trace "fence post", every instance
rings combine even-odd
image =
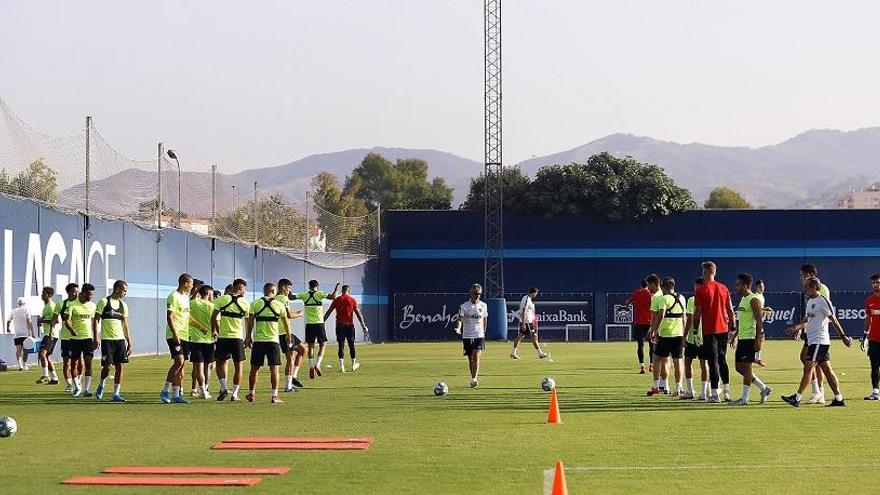
[[[162,218],[161,220],[162,212],[162,168],[161,166],[163,150],[163,145],[160,141],[158,144],[157,163],[158,186],[157,201],[157,228],[160,229],[162,228]]]
[[[91,117],[87,115],[86,120],[85,149],[85,209],[86,217],[88,217],[90,213],[90,139]]]
[[[305,226],[305,259],[308,260],[309,259],[310,227],[310,208],[309,204],[310,198],[310,191],[306,191],[305,210],[305,220],[306,218]]]
[[[258,238],[258,220],[257,216],[258,206],[258,183],[259,182],[255,181],[253,187],[253,209],[252,207],[253,215],[254,243],[255,245],[259,245]]]
[[[214,235],[216,235],[216,182],[217,166],[212,164],[211,185],[211,213],[210,230],[214,230]]]

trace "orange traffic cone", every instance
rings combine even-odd
[[[562,461],[558,461],[556,465],[551,493],[551,495],[568,495],[567,487],[566,482]]]
[[[554,424],[561,424],[562,422],[558,403],[556,390],[554,389],[552,392],[550,407],[548,416],[547,423]]]

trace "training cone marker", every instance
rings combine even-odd
[[[547,423],[552,424],[562,424],[559,408],[557,397],[557,393],[555,389],[554,389],[551,396],[551,400]]]
[[[563,465],[562,461],[558,461],[556,465],[551,493],[551,495],[568,495],[567,487],[566,482]]]

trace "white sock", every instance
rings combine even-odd
[[[312,368],[314,367],[314,359],[310,357],[309,359],[308,357],[309,367]]]
[[[179,386],[172,386],[172,396],[175,397],[179,397],[180,395],[180,391],[181,387]]]
[[[81,378],[78,376],[73,379],[75,387],[76,388],[81,388]]]
[[[843,401],[843,397],[842,394],[835,394],[834,397],[835,400],[839,401]]]
[[[719,389],[712,389],[712,397],[718,397],[720,394],[721,390]]]
[[[819,388],[819,394],[824,400],[825,394],[824,388]]]
[[[286,384],[287,382],[287,388],[292,388],[293,384],[292,383],[293,375],[286,375],[286,380],[287,378]]]
[[[352,358],[351,361],[352,361],[352,365],[356,364],[358,362],[357,359],[358,358]]]
[[[92,377],[90,376],[86,376],[85,379],[85,388],[84,386],[85,391],[89,391],[91,386]]]
[[[277,397],[278,395],[278,389],[272,389],[272,397]]]
[[[68,378],[65,378],[65,381],[66,385],[71,386],[73,385],[72,379]]]
[[[661,388],[668,390],[668,380],[666,379],[662,379],[661,384]]]
[[[22,369],[25,367],[24,361],[21,359],[18,360],[19,366],[19,368]]]
[[[761,350],[759,350],[755,352],[755,358],[756,360],[760,360],[761,358]]]
[[[221,391],[226,391],[228,390],[227,385],[227,379],[225,378],[220,378],[219,381],[219,387]]]
[[[171,391],[172,387],[172,382],[165,382],[165,383],[163,391],[166,392],[166,393]]]
[[[749,400],[750,390],[751,387],[748,385],[743,385],[743,390],[741,398],[744,402]]]
[[[723,391],[729,393],[730,389],[729,383],[724,383],[723,386]]]
[[[202,390],[203,395],[207,395],[208,393],[208,389],[207,382],[203,384],[201,388]]]
[[[48,377],[49,373],[48,371],[48,367],[42,367],[43,375],[41,376],[46,377]]]
[[[763,392],[766,388],[766,384],[759,378],[757,377],[753,377],[753,379],[752,383],[757,387]]]
[[[708,396],[709,390],[709,382],[704,381],[701,383],[702,389],[702,396]]]
[[[874,394],[880,394],[880,389],[874,388],[873,391]]]
[[[54,369],[51,371],[51,375],[52,379],[53,380],[57,381],[58,380],[58,376],[55,370]]]
[[[656,380],[655,379],[654,388],[660,389],[662,385],[662,380],[658,380],[660,379]]]
[[[686,379],[687,381],[688,393],[691,395],[695,394],[694,393],[693,378],[688,378]]]
[[[232,393],[233,396],[237,396],[240,389],[240,385],[234,385]]]
[[[799,401],[801,400],[802,396],[801,394],[796,392],[795,394],[795,398]]]
[[[540,356],[544,353],[543,352],[540,348],[536,348],[536,352],[538,356]]]
[[[812,388],[812,394],[817,396],[820,392],[820,390],[817,379],[813,379],[811,382]]]
[[[512,349],[512,352],[510,352],[514,355],[517,355],[518,350],[516,346],[515,345]]]
[[[120,395],[121,391],[121,384],[116,384],[114,390],[114,395]]]
[[[319,368],[320,368],[322,363],[323,357],[324,356],[318,356],[317,360],[316,361],[316,367]]]
[[[339,359],[339,365],[340,369],[344,370],[344,359]]]
[[[292,377],[297,379],[300,368],[299,364],[293,367],[293,373]]]

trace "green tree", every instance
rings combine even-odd
[[[369,153],[346,180],[343,194],[361,199],[370,207],[374,208],[379,205],[384,209],[450,209],[452,201],[452,189],[447,186],[443,178],[437,177],[429,182],[428,175],[428,164],[424,160],[414,159],[400,159],[393,163],[377,153]]]
[[[505,210],[514,211],[518,209],[523,203],[528,201],[529,186],[531,182],[530,178],[526,175],[517,167],[505,167],[501,173],[502,181],[504,206]],[[461,206],[461,209],[468,210],[480,210],[484,208],[485,198],[485,189],[486,185],[485,174],[480,174],[479,176],[471,180],[468,196]]]
[[[649,220],[676,212],[696,208],[696,204],[688,190],[680,187],[656,165],[641,163],[630,157],[618,158],[606,152],[588,158],[587,164],[552,165],[540,168],[529,187],[528,201],[519,206],[517,210],[536,212],[545,216],[593,214],[611,220]]]
[[[752,205],[738,192],[730,188],[723,186],[719,186],[712,190],[708,198],[704,203],[704,207],[708,209],[751,209]]]
[[[57,172],[46,165],[42,159],[38,159],[30,164],[27,168],[21,171],[10,180],[9,176],[4,168],[0,174],[0,192],[38,200],[54,204],[57,198],[58,187],[57,178]]]
[[[262,246],[276,248],[303,250],[305,246],[306,220],[303,214],[295,207],[284,202],[280,196],[274,194],[265,199],[258,200],[256,204],[252,201],[238,207],[227,215],[221,215],[211,229],[211,234],[222,237],[232,237],[239,240],[253,242],[256,237],[256,242]]]
[[[312,195],[315,203],[314,214],[314,222],[324,233],[326,237],[326,243],[325,250],[333,252],[361,252],[365,250],[364,240],[375,234],[375,230],[370,231],[375,225],[376,219],[366,217],[369,212],[364,201],[350,192],[343,192],[335,175],[328,172],[323,172],[312,178]]]

